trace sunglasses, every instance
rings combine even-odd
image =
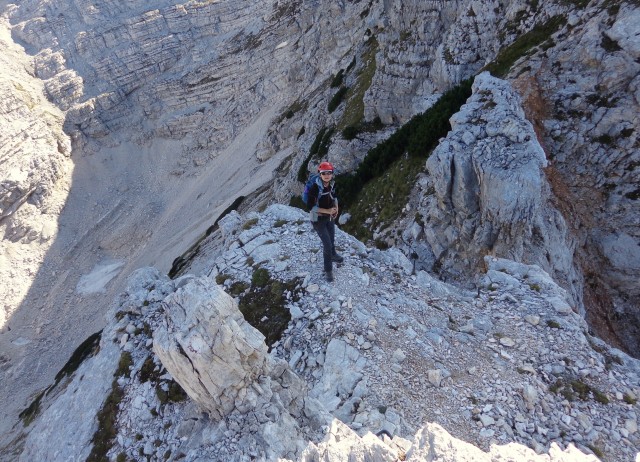
[[[322,171],[324,172],[320,172],[320,175],[333,175],[333,171]]]

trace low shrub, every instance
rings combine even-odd
[[[344,97],[349,89],[348,87],[343,86],[337,91],[331,99],[328,104],[328,112],[331,113],[341,104],[344,98]]]
[[[541,44],[547,40],[557,31],[566,24],[566,18],[560,14],[552,17],[544,23],[536,25],[528,32],[518,37],[513,43],[502,49],[494,60],[481,70],[487,70],[493,75],[501,78],[507,75],[514,63],[533,48]]]

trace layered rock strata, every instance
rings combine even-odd
[[[30,60],[25,51],[11,40],[8,25],[5,18],[0,18],[0,67],[4,70],[0,88],[0,188],[0,277],[4,282],[0,288],[0,297],[3,305],[0,310],[0,330],[4,330],[8,320],[26,294],[30,280],[37,271],[58,231],[57,220],[69,190],[72,169],[70,139],[62,130],[64,114],[46,99],[42,82],[34,76]]]

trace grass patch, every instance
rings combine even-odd
[[[374,36],[367,41],[365,52],[364,50],[361,60],[362,65],[359,70],[356,80],[353,86],[348,92],[346,96],[347,100],[342,118],[337,128],[340,132],[351,126],[361,131],[368,127],[363,125],[364,117],[364,95],[371,85],[374,76],[376,71],[376,63],[375,56],[380,46]],[[355,57],[353,62],[355,63]]]
[[[187,394],[184,390],[178,383],[173,380],[171,380],[167,382],[168,386],[168,390],[166,391],[162,388],[161,383],[158,383],[156,387],[156,395],[161,403],[161,404],[165,405],[171,403],[182,402],[189,398]]]
[[[591,399],[602,404],[608,404],[609,400],[607,396],[599,390],[577,379],[573,379],[559,378],[554,384],[549,387],[549,391],[563,396],[568,401],[575,401],[577,397],[583,401]]]
[[[302,183],[306,183],[309,175],[309,172],[307,167],[310,161],[315,158],[320,158],[328,153],[328,150],[331,143],[331,138],[335,129],[334,127],[329,128],[323,127],[318,133],[310,149],[309,154],[301,165],[298,174],[297,179]]]
[[[89,357],[93,356],[99,352],[99,347],[102,331],[95,333],[90,336],[78,346],[62,369],[55,375],[54,388],[65,376],[69,376],[76,371],[83,361]]]
[[[254,226],[258,223],[258,218],[253,218],[248,220],[243,224],[242,228],[245,230],[251,229]]]
[[[216,275],[215,279],[216,283],[217,284],[221,286],[224,285],[225,281],[232,278],[232,276],[228,274],[223,273],[219,273],[221,274]]]
[[[586,446],[592,451],[594,455],[601,459],[604,459],[605,454],[604,453],[600,448],[592,444],[587,444]]]
[[[258,268],[253,272],[252,277],[252,285],[259,288],[263,288],[269,283],[270,279],[270,275],[267,269],[262,268]]]
[[[19,413],[19,418],[22,420],[24,428],[25,427],[29,426],[35,419],[39,414],[40,408],[41,400],[50,389],[51,388],[46,388],[44,391],[40,392],[27,408]]]
[[[249,287],[250,286],[246,283],[241,281],[237,281],[232,284],[229,288],[229,294],[234,297],[236,297],[240,295],[246,291]]]
[[[331,88],[338,88],[342,85],[344,77],[344,70],[342,69],[334,76],[330,85]]]
[[[625,193],[624,197],[625,196],[628,199],[634,200],[638,200],[640,197],[640,188],[630,192]]]
[[[424,167],[424,159],[408,157],[394,162],[385,173],[366,184],[359,193],[357,201],[349,209],[352,218],[342,227],[345,231],[364,241],[372,239],[374,230],[387,228],[401,214],[415,183],[416,176]],[[381,241],[376,247],[385,247],[385,243]]]
[[[292,105],[288,107],[286,111],[279,117],[279,122],[281,122],[285,119],[289,119],[293,118],[296,113],[303,110],[306,110],[308,103],[306,102],[295,101]]]
[[[90,462],[99,462],[107,460],[107,454],[110,449],[117,434],[117,430],[116,426],[119,407],[120,402],[124,396],[124,392],[118,384],[115,378],[112,383],[112,388],[97,416],[98,424],[98,429],[93,435],[92,440],[93,446],[91,452],[85,461]]]
[[[471,94],[471,79],[468,79],[445,93],[433,106],[423,113],[416,115],[387,139],[368,151],[367,155],[353,173],[346,175],[339,175],[336,179],[336,189],[341,201],[343,211],[347,211],[353,216],[345,226],[346,231],[360,238],[371,238],[373,227],[391,223],[400,213],[406,202],[406,198],[415,182],[415,176],[424,166],[424,161],[439,142],[450,130],[449,118],[457,112]],[[369,218],[374,221],[374,226],[371,221],[367,222]]]
[[[239,308],[246,321],[263,334],[269,347],[282,337],[283,332],[292,318],[286,304],[301,298],[297,289],[299,285],[299,278],[287,281],[282,281],[272,278],[266,269],[258,268],[253,273],[251,286],[248,292],[239,299]],[[293,294],[291,298],[286,297],[287,293]]]
[[[601,45],[604,50],[611,53],[614,52],[621,51],[622,49],[616,41],[610,38],[603,32],[602,35]]]
[[[553,320],[547,320],[547,325],[548,327],[557,329],[561,328],[561,326],[557,321]]]
[[[139,379],[140,383],[145,383],[150,380],[156,382],[160,380],[160,375],[161,367],[156,372],[156,365],[153,359],[153,355],[149,355],[141,367],[139,374]]]
[[[502,49],[494,61],[493,61],[482,69],[489,71],[492,75],[502,78],[506,76],[515,62],[519,59],[527,54],[530,50],[546,41],[566,23],[566,18],[561,15],[556,15],[543,24],[539,24],[535,26],[528,32],[520,36],[510,45]]]
[[[118,377],[125,377],[129,378],[130,376],[131,369],[133,362],[132,356],[130,352],[122,352],[119,362],[118,367],[114,375]]]
[[[348,87],[343,86],[337,91],[331,99],[328,104],[328,113],[332,113],[342,102],[349,89]]]
[[[88,462],[97,462],[107,460],[107,454],[113,445],[113,442],[117,434],[117,418],[119,409],[119,405],[124,396],[124,390],[120,386],[117,379],[123,376],[130,377],[130,368],[133,362],[130,352],[122,352],[118,366],[114,374],[110,392],[97,415],[98,427],[91,440],[93,444],[92,450],[86,460]]]

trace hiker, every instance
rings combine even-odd
[[[319,175],[315,175],[312,178],[313,183],[308,189],[306,204],[310,211],[310,219],[313,227],[318,234],[323,244],[323,264],[326,281],[333,282],[333,262],[342,263],[343,257],[336,253],[334,241],[335,231],[335,220],[339,214],[338,200],[335,195],[333,177],[334,169],[332,164],[328,162],[321,162],[318,168]]]

